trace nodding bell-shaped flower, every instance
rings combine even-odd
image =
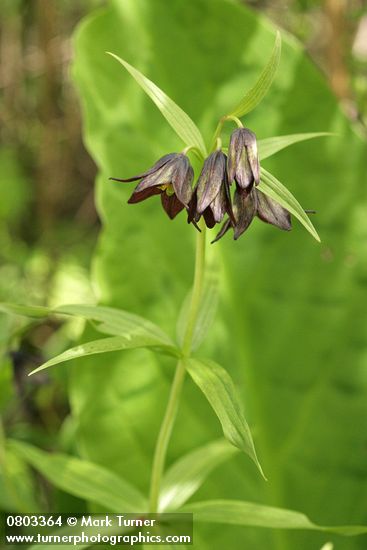
[[[245,190],[237,188],[234,195],[234,200],[233,207],[235,220],[235,224],[228,218],[213,242],[218,241],[232,226],[234,231],[234,239],[236,240],[247,230],[255,216],[265,222],[273,225],[283,230],[289,231],[292,227],[290,213],[278,203],[274,200],[255,188],[252,189],[249,193]]]
[[[208,228],[212,228],[217,223],[221,222],[226,213],[229,215],[233,222],[235,221],[232,210],[230,194],[226,168],[226,156],[221,150],[217,150],[209,155],[205,161],[199,178],[193,192],[188,211],[188,222],[197,223],[202,215]]]
[[[257,147],[256,135],[250,130],[246,128],[237,128],[231,135],[228,151],[228,177],[230,184],[234,179],[239,188],[249,191],[252,189],[254,183],[258,186],[260,179],[260,168]]]
[[[171,153],[160,158],[150,169],[145,172],[126,179],[110,178],[112,180],[122,182],[129,182],[141,180],[136,187],[128,201],[129,204],[138,203],[154,195],[160,194],[163,207],[170,219],[175,218],[178,213],[185,208],[188,208],[192,195],[192,183],[194,175],[193,169],[187,156],[183,153]]]

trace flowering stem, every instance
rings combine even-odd
[[[197,147],[193,146],[187,146],[187,147],[183,149],[182,153],[186,155],[188,154],[188,152],[192,151],[192,152],[200,161],[204,161],[205,160],[202,153]]]
[[[228,115],[226,118],[227,120],[231,120],[237,124],[238,128],[243,128],[243,125],[241,121],[238,117],[232,115]]]
[[[149,509],[151,513],[157,512],[159,507],[159,497],[167,450],[170,438],[177,413],[181,394],[185,377],[185,365],[183,360],[178,360],[166,410],[161,426],[156,445],[151,476],[150,495]],[[182,348],[183,358],[190,356],[193,335],[201,298],[205,264],[205,251],[206,237],[205,225],[201,223],[201,232],[197,232],[195,267],[194,280],[189,312],[187,319]]]
[[[219,121],[216,129],[214,135],[212,142],[212,148],[215,149],[216,147],[218,137],[219,138],[222,131],[223,126],[225,122],[230,120],[236,123],[238,127],[243,127],[243,125],[241,121],[238,117],[231,115],[227,115],[222,117]]]
[[[219,121],[213,137],[212,144],[212,149],[214,150],[216,146],[217,142],[217,138],[220,136],[226,117],[222,117]]]

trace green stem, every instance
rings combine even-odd
[[[238,117],[231,115],[226,116],[227,120],[231,120],[237,124],[238,128],[243,128],[243,125],[241,121]]]
[[[197,147],[193,146],[188,146],[182,150],[182,153],[186,155],[191,151],[199,160],[199,161],[203,162],[205,159],[205,158],[202,153]]]
[[[192,338],[200,305],[204,274],[205,266],[206,229],[205,223],[199,223],[201,231],[197,233],[196,244],[195,267],[193,287],[190,304],[189,314],[188,314],[185,332],[183,340],[182,351],[184,356],[190,355],[191,350]]]
[[[216,146],[218,136],[219,138],[224,124],[226,117],[222,117],[219,121],[215,131],[214,134],[211,146],[211,150],[214,150]]]
[[[149,508],[151,513],[157,512],[159,507],[159,497],[167,450],[173,427],[176,417],[185,377],[185,365],[183,360],[178,360],[166,410],[161,426],[156,445],[151,476],[150,495],[150,504]],[[206,236],[205,225],[201,223],[201,233],[197,233],[195,267],[194,280],[189,312],[186,325],[182,348],[183,358],[188,357],[191,351],[192,339],[200,304],[203,282],[205,263],[205,252]]]
[[[223,126],[226,121],[232,121],[236,123],[239,128],[243,127],[243,125],[241,121],[238,117],[231,115],[227,115],[222,117],[219,121],[213,137],[211,149],[215,150],[216,146],[218,137],[219,138],[222,131]]]

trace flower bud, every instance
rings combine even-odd
[[[250,191],[254,183],[258,185],[260,178],[260,168],[258,156],[256,136],[253,132],[246,128],[238,128],[231,135],[228,153],[228,178],[230,183],[235,180],[239,188]]]

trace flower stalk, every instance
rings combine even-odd
[[[204,223],[199,221],[201,232],[197,232],[196,241],[195,266],[193,287],[182,348],[182,352],[183,358],[178,361],[170,392],[167,406],[158,437],[154,454],[151,478],[149,505],[149,509],[150,513],[155,513],[159,511],[159,498],[167,451],[168,446],[177,414],[180,399],[185,378],[185,365],[183,359],[190,355],[194,330],[200,305],[201,300],[205,267],[206,229]]]

